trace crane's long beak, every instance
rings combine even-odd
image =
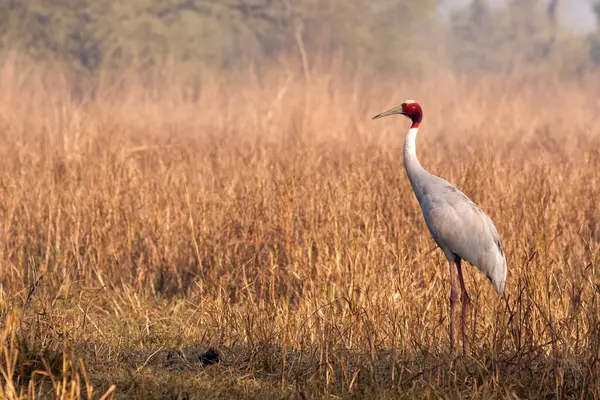
[[[398,106],[386,111],[381,113],[372,118],[373,120],[392,115],[399,114],[404,114],[402,110],[402,106]]]

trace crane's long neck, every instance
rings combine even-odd
[[[413,124],[409,130],[404,143],[404,163],[407,174],[414,192],[420,203],[423,194],[423,186],[429,175],[430,175],[420,164],[416,154],[416,140],[418,132],[418,124],[413,123]]]

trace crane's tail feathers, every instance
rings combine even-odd
[[[505,281],[503,280],[499,282],[495,282],[494,285],[495,288],[499,295],[504,293]]]
[[[502,256],[495,268],[493,268],[490,275],[488,275],[488,278],[495,288],[498,294],[502,294],[504,291],[507,273],[507,268],[505,259]]]

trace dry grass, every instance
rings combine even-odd
[[[251,71],[228,77],[204,76],[199,90],[176,76],[153,77],[164,84],[145,90],[133,78],[102,84],[95,99],[79,103],[69,97],[68,83],[57,74],[6,64],[0,72],[0,310],[3,327],[2,393],[5,398],[86,397],[93,391],[94,398],[272,398],[371,397],[600,398],[600,178],[600,125],[597,81],[562,82],[557,79],[488,78],[473,82],[439,75],[424,83],[399,80],[382,82],[348,74],[315,73],[307,84],[302,74],[276,70],[260,78]],[[508,260],[507,302],[497,296],[485,278],[468,266],[467,283],[474,301],[475,316],[470,331],[473,357],[451,365],[448,353],[448,266],[429,236],[402,166],[402,142],[408,123],[399,118],[371,122],[370,117],[410,97],[420,100],[426,112],[418,149],[423,166],[457,184],[491,216],[503,238]],[[205,353],[210,346],[219,350],[221,362],[210,366]]]

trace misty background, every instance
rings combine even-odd
[[[596,16],[600,14],[600,4],[590,0],[281,0],[53,0],[0,0],[0,58],[15,54],[33,59],[37,63],[57,66],[74,73],[80,78],[93,77],[100,71],[115,71],[134,68],[142,71],[171,66],[186,66],[196,70],[223,70],[277,65],[294,66],[308,70],[324,68],[334,62],[367,72],[423,74],[433,69],[441,69],[458,74],[477,73],[507,74],[522,71],[550,69],[566,76],[578,76],[600,65],[600,38]]]

